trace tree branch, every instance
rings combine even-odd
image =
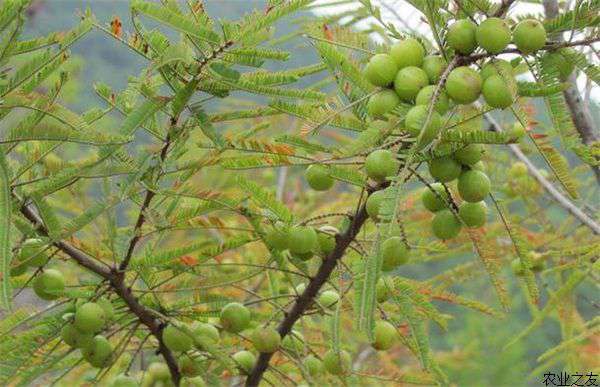
[[[365,204],[363,204],[354,215],[351,223],[345,232],[336,236],[336,245],[334,249],[323,262],[315,276],[310,281],[305,290],[296,300],[292,308],[286,315],[284,319],[278,326],[278,331],[282,338],[289,334],[294,325],[312,303],[321,288],[325,283],[350,244],[353,241],[368,217]],[[246,386],[258,386],[261,379],[268,366],[273,353],[261,353],[254,368],[246,380]],[[368,190],[369,195],[376,191],[383,189],[389,185],[389,183],[384,183]]]

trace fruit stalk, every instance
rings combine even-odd
[[[284,319],[279,325],[277,329],[281,337],[283,338],[290,333],[294,325],[312,303],[321,288],[325,283],[350,244],[353,241],[368,217],[365,204],[362,204],[358,211],[354,215],[351,223],[345,232],[337,236],[334,250],[324,259],[317,273],[311,280],[302,294],[297,298],[295,303]],[[274,353],[261,353],[253,369],[250,373],[245,384],[247,386],[258,386],[263,374],[266,370]],[[384,182],[374,187],[369,188],[369,195],[374,192],[382,190],[388,186],[390,182]]]

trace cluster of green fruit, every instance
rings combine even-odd
[[[68,345],[75,349],[79,349],[84,359],[91,365],[98,368],[103,368],[108,366],[112,363],[113,357],[113,348],[107,338],[99,334],[115,316],[115,312],[113,306],[109,300],[103,297],[94,302],[76,302],[67,312],[63,317],[67,322],[61,330],[61,338]]]
[[[312,227],[299,225],[293,226],[289,226],[279,221],[271,228],[267,232],[265,236],[266,243],[273,249],[279,251],[283,251],[288,250],[292,256],[301,260],[306,261],[312,258],[316,255],[323,257],[327,256],[335,247],[335,239],[334,235],[337,234],[338,230],[329,226],[324,227],[318,230]]]

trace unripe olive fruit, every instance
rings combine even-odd
[[[483,21],[476,29],[476,39],[478,44],[488,52],[492,54],[496,54],[499,53],[507,47],[511,40],[511,32],[509,27],[505,20],[495,17],[491,17]]]
[[[487,215],[487,207],[484,201],[473,203],[466,202],[462,203],[459,208],[459,216],[468,227],[473,228],[477,228],[482,226],[485,224]]]
[[[482,79],[484,80],[493,75],[500,75],[504,80],[504,77],[513,77],[513,68],[510,62],[502,59],[494,59],[485,63],[482,67],[480,74]]]
[[[114,308],[111,302],[105,297],[100,297],[96,302],[104,311],[106,318],[107,321],[111,321],[115,318],[115,313]]]
[[[140,385],[139,384],[136,379],[130,376],[128,376],[124,374],[118,374],[114,379],[112,383],[111,387],[137,387]]]
[[[213,325],[208,323],[198,322],[194,322],[190,328],[195,336],[199,337],[202,342],[207,340],[214,343],[218,342],[220,339],[220,335],[218,329]]]
[[[165,363],[159,362],[152,362],[148,367],[147,372],[153,380],[162,381],[166,381],[170,380],[171,374],[170,376],[170,371],[168,367]]]
[[[83,333],[76,329],[73,324],[69,323],[64,326],[61,330],[61,337],[64,342],[68,345],[74,348],[82,348],[92,345],[94,337],[93,334]]]
[[[409,102],[413,101],[420,90],[429,84],[429,80],[427,74],[419,67],[410,66],[402,69],[396,75],[394,82],[394,88],[399,97],[404,101]]]
[[[370,218],[376,221],[378,219],[380,207],[385,195],[383,191],[376,191],[371,194],[368,198],[366,202],[366,211]]]
[[[44,300],[53,300],[62,296],[65,286],[65,281],[61,272],[53,269],[47,269],[33,280],[33,288],[36,295]]]
[[[382,303],[388,300],[393,294],[395,286],[393,280],[389,277],[382,277],[378,279],[376,286],[376,294],[377,302]]]
[[[451,99],[460,104],[469,104],[477,100],[481,92],[482,86],[482,80],[480,75],[474,70],[465,66],[461,66],[452,70],[448,76],[446,84],[446,92]]]
[[[175,352],[185,352],[191,349],[193,342],[193,338],[185,332],[182,329],[171,324],[169,324],[163,329],[162,336],[163,341],[166,347]]]
[[[95,302],[87,302],[77,307],[74,319],[74,326],[80,331],[86,333],[95,333],[103,329],[106,323],[106,316],[103,308]]]
[[[317,191],[325,191],[331,188],[334,184],[334,179],[330,176],[328,167],[324,165],[319,164],[310,165],[306,170],[305,177],[308,183],[311,188]]]
[[[181,374],[185,376],[191,377],[199,375],[203,372],[203,364],[198,360],[192,358],[188,356],[182,356],[179,360],[178,364]]]
[[[432,230],[434,235],[438,238],[444,240],[451,239],[457,236],[461,229],[461,223],[453,213],[447,209],[436,212],[434,217],[432,221]]]
[[[525,275],[525,269],[522,264],[519,258],[515,258],[511,263],[511,268],[513,272],[515,275],[520,277]]]
[[[432,100],[436,87],[435,85],[430,85],[421,89],[417,95],[415,101],[415,105],[423,105],[428,106]],[[442,89],[439,94],[434,107],[437,112],[441,114],[445,114],[449,108],[449,100],[447,94]]]
[[[447,63],[443,57],[435,55],[425,57],[423,61],[422,68],[427,75],[431,84],[436,84],[439,80],[444,70],[447,67]]]
[[[248,327],[250,322],[251,314],[249,310],[245,306],[237,302],[233,302],[228,304],[221,310],[220,317],[220,321],[221,325],[225,330],[229,332],[236,333],[240,332]]]
[[[510,89],[509,85],[506,80],[497,75],[492,75],[486,79],[483,83],[482,93],[485,100],[488,105],[494,108],[503,109],[511,106],[514,101],[513,94]]]
[[[550,52],[545,54],[543,58],[543,62],[551,67],[555,67],[558,72],[558,75],[561,80],[566,80],[573,71],[575,66],[570,62],[559,52]]]
[[[323,365],[322,361],[317,358],[313,355],[308,355],[302,362],[306,368],[306,369],[311,376],[317,376],[323,373]]]
[[[370,178],[376,181],[381,182],[387,180],[385,179],[396,174],[399,164],[394,155],[391,151],[384,149],[379,149],[372,152],[366,157],[364,166],[367,174]]]
[[[398,340],[398,333],[396,329],[392,324],[384,320],[375,322],[374,333],[374,340],[372,344],[373,348],[377,350],[387,350],[391,348]]]
[[[110,365],[112,361],[113,349],[110,343],[104,336],[99,335],[94,337],[92,344],[81,349],[81,352],[84,359],[93,366],[97,368],[104,368]]]
[[[245,374],[249,374],[252,370],[256,362],[256,358],[254,354],[248,351],[243,350],[235,353],[232,357],[237,364],[241,372]]]
[[[282,343],[282,347],[288,351],[296,354],[300,354],[304,349],[304,337],[301,333],[296,331],[293,331],[283,338]]]
[[[340,350],[339,353],[333,350],[328,350],[323,357],[323,364],[326,371],[331,374],[336,375],[340,375],[347,374],[351,369],[351,362],[352,360],[350,354],[344,350]]]
[[[38,267],[43,266],[47,263],[49,258],[45,251],[44,252],[45,246],[44,241],[40,239],[35,239],[31,238],[24,241],[21,247],[19,257],[17,258],[19,262],[23,262],[32,267]]]
[[[461,165],[457,161],[450,157],[446,156],[433,159],[428,163],[429,171],[431,175],[436,181],[443,182],[449,182],[455,179],[460,175],[462,170]]]
[[[288,227],[281,222],[279,222],[268,230],[265,236],[265,241],[272,249],[277,250],[284,250],[288,248],[289,238]]]
[[[481,144],[469,144],[455,152],[453,158],[461,164],[464,165],[472,165],[480,161],[482,157],[485,152],[485,147]]]
[[[513,34],[513,40],[519,50],[525,54],[532,53],[541,49],[545,45],[547,36],[546,31],[542,23],[534,19],[525,19],[518,23],[514,29]]]
[[[384,87],[392,83],[398,71],[398,67],[394,59],[389,54],[375,54],[369,61],[364,70],[364,74],[367,80],[374,85]]]
[[[335,291],[331,290],[326,290],[319,295],[318,301],[321,306],[325,308],[330,308],[332,307],[338,302],[340,298],[339,294]]]
[[[409,66],[421,66],[425,55],[425,50],[419,41],[413,38],[409,38],[396,42],[390,49],[390,55],[397,64],[399,69],[402,69]]]
[[[430,115],[429,110],[427,105],[418,105],[411,108],[407,113],[405,119],[405,125],[406,129],[413,137],[418,138],[423,131],[419,144],[421,146],[427,145],[437,137],[442,125],[442,120],[440,115],[436,111],[432,111]],[[428,114],[429,116],[429,121],[427,122]],[[423,126],[427,123],[427,127]]]
[[[276,352],[279,347],[281,343],[281,337],[278,331],[271,327],[259,327],[253,331],[250,338],[255,348],[258,352],[265,353],[271,353]]]
[[[447,201],[449,200],[448,194],[444,187],[441,183],[434,183],[430,185],[432,189],[426,187],[422,194],[421,199],[424,206],[428,211],[435,212],[448,207]]]
[[[400,99],[394,90],[389,89],[385,89],[380,92],[371,96],[367,103],[367,111],[370,116],[374,118],[384,118],[386,113],[390,112],[396,107],[400,104]]]
[[[302,226],[295,226],[290,229],[289,236],[289,249],[291,253],[303,255],[315,251],[318,247],[318,238],[317,233],[312,227]]]
[[[408,248],[404,242],[401,237],[391,237],[384,241],[381,246],[382,261],[382,266],[381,270],[386,272],[393,270],[399,266],[404,264],[408,261],[409,257],[409,252]]]
[[[449,27],[446,37],[448,45],[460,54],[467,55],[472,53],[477,46],[476,36],[475,36],[477,27],[475,23],[468,19],[459,19]]]
[[[470,202],[477,202],[481,201],[489,194],[491,187],[491,182],[486,174],[477,170],[471,170],[465,171],[460,175],[458,182],[458,191],[463,200]]]

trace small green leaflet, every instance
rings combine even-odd
[[[0,270],[2,293],[0,300],[0,305],[9,310],[11,302],[11,292],[9,271],[11,260],[11,240],[10,236],[11,218],[10,183],[10,174],[4,153],[0,150]]]

